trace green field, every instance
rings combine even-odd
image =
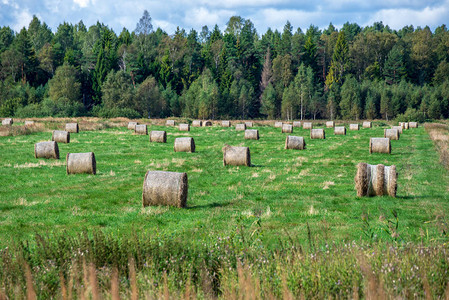
[[[368,154],[369,137],[382,137],[384,127],[376,124],[373,128],[347,132],[347,136],[333,136],[333,129],[326,129],[326,140],[310,140],[308,130],[294,128],[294,135],[306,137],[307,150],[284,150],[285,135],[272,126],[254,126],[260,133],[260,141],[244,140],[244,132],[236,132],[233,128],[211,127],[191,127],[191,132],[180,132],[177,127],[149,126],[149,130],[167,130],[167,143],[150,143],[148,136],[136,135],[124,127],[110,128],[93,131],[84,131],[82,125],[80,134],[72,134],[70,144],[59,143],[61,160],[34,159],[34,143],[51,139],[51,132],[41,132],[20,136],[0,137],[0,192],[2,200],[0,204],[0,243],[4,245],[10,239],[27,239],[35,234],[65,231],[72,233],[100,228],[108,232],[125,233],[139,231],[189,237],[193,235],[207,236],[226,235],[235,230],[237,226],[256,224],[265,233],[263,238],[270,244],[287,235],[303,240],[307,238],[306,222],[319,235],[331,240],[357,240],[364,237],[362,217],[367,217],[374,229],[382,227],[382,218],[391,218],[393,209],[398,213],[400,238],[406,241],[421,241],[420,231],[425,230],[427,239],[439,239],[439,232],[433,221],[449,212],[448,174],[438,161],[438,155],[423,127],[404,131],[399,141],[392,141],[392,154]],[[189,185],[187,209],[164,207],[142,207],[142,182],[147,170],[187,172]],[[360,162],[375,164],[396,165],[399,173],[397,198],[386,197],[357,198],[354,188],[356,165]],[[97,162],[97,175],[65,175],[65,157],[68,152],[87,152],[94,151]],[[225,143],[236,146],[246,146],[250,148],[253,167],[223,167],[221,149]],[[196,153],[173,152],[174,138],[183,136],[193,137],[196,144]]]
[[[307,248],[310,252],[332,244],[338,250],[355,241],[361,245],[396,245],[447,245],[447,213],[449,209],[449,174],[439,162],[439,155],[424,128],[405,130],[398,141],[392,141],[392,154],[368,154],[369,137],[382,137],[384,128],[390,128],[389,124],[376,122],[372,129],[348,130],[346,136],[335,136],[332,129],[326,129],[326,140],[310,140],[308,130],[294,128],[293,135],[305,137],[307,148],[303,150],[284,150],[286,135],[273,126],[257,125],[261,140],[244,140],[244,133],[216,125],[212,127],[191,127],[191,132],[180,132],[177,127],[150,125],[149,130],[167,130],[167,143],[149,143],[149,136],[135,135],[121,123],[104,122],[94,130],[83,130],[83,123],[78,134],[71,134],[70,144],[59,143],[60,160],[34,159],[34,143],[51,139],[51,130],[63,126],[53,121],[44,123],[45,130],[22,135],[0,137],[0,248],[15,245],[28,255],[28,263],[35,266],[49,263],[43,258],[62,254],[38,252],[48,246],[36,245],[36,235],[55,241],[53,249],[72,249],[84,235],[96,241],[99,232],[110,242],[135,236],[140,239],[156,240],[162,256],[185,250],[178,250],[190,244],[185,251],[194,258],[203,248],[202,260],[223,266],[222,257],[212,255],[211,249],[220,248],[220,241],[239,238],[240,248],[232,241],[232,255],[252,257],[257,266],[257,252],[273,258],[290,246]],[[188,173],[188,208],[142,207],[142,183],[147,170],[161,170]],[[397,166],[398,178],[397,197],[357,197],[353,184],[358,162]],[[342,275],[345,263],[343,255],[332,263],[331,270],[323,271],[336,278],[328,287],[311,278],[310,289],[305,278],[299,291],[296,271],[288,274],[289,288],[297,296],[304,291],[309,295],[351,295],[354,281],[361,282],[361,275]],[[98,175],[66,175],[65,157],[68,152],[95,152]],[[221,149],[225,144],[250,147],[252,167],[223,166]],[[196,153],[173,152],[174,138],[184,136],[194,137]],[[139,253],[155,253],[154,245],[144,242],[131,253],[136,256],[138,272],[147,262],[139,257]],[[107,265],[120,256],[126,261],[128,252],[110,258],[111,248],[96,256],[95,264]],[[442,296],[449,275],[444,275],[430,284]],[[36,285],[48,286],[48,278],[37,271]],[[165,263],[155,263],[153,272],[160,275],[167,270]],[[7,291],[14,290],[14,283],[8,283],[0,271],[0,289],[3,282]],[[57,282],[60,269],[68,270],[66,262],[58,263],[53,272]],[[185,278],[191,270],[172,272],[170,276]],[[347,287],[334,286],[340,276],[347,281]],[[281,283],[279,278],[271,288],[278,294]],[[290,262],[282,261],[270,266],[275,269],[284,264],[290,266]],[[444,265],[425,264],[430,268],[446,268],[447,258]],[[53,297],[58,292],[45,290],[44,297]],[[262,269],[260,276],[270,274],[270,269]],[[5,264],[5,258],[0,255],[0,263]],[[181,283],[171,288],[179,291]],[[236,270],[235,256],[231,266]],[[71,237],[78,241],[66,242]],[[347,261],[357,257],[351,254]],[[68,262],[74,258],[69,255]]]

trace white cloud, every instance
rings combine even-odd
[[[24,27],[26,27],[27,28],[33,17],[32,16],[29,12],[28,10],[22,10],[18,12],[14,12],[14,16],[15,22],[12,26],[12,29],[17,32],[18,32]]]
[[[436,27],[446,23],[449,15],[449,0],[440,7],[426,7],[422,10],[402,9],[383,9],[373,14],[373,16],[364,25],[370,25],[377,21],[381,21],[385,24],[387,24],[394,29],[399,29],[408,25],[425,27],[424,26]]]
[[[286,4],[293,1],[285,0],[229,0],[225,1],[207,0],[202,0],[198,2],[202,5],[213,7],[227,8],[227,9],[231,8],[250,7],[255,8],[259,7],[274,6],[281,4]]]
[[[250,16],[249,19],[251,19],[259,33],[264,33],[269,27],[273,30],[277,29],[281,31],[288,20],[293,26],[294,30],[298,27],[302,27],[303,31],[311,24],[317,25],[317,21],[323,18],[323,13],[318,11],[314,12],[307,12],[299,10],[279,10],[270,8],[268,9],[264,9]]]
[[[184,21],[185,25],[189,28],[200,28],[205,25],[211,27],[217,24],[221,27],[228,21],[231,16],[236,15],[236,11],[230,10],[210,10],[204,7],[200,7],[189,10],[185,12]],[[221,30],[225,30],[222,27]]]
[[[175,33],[177,26],[179,26],[179,25],[171,23],[167,21],[161,20],[153,20],[153,28],[155,31],[158,27],[169,34],[171,34]],[[135,30],[134,29],[134,27],[128,29],[131,31]]]
[[[76,4],[80,7],[83,8],[87,7],[90,3],[90,0],[73,0],[75,4]]]
[[[173,34],[178,26],[188,31],[192,28],[198,31],[205,25],[211,28],[217,23],[223,32],[226,27],[226,23],[232,15],[238,15],[253,22],[259,34],[263,34],[269,28],[282,30],[288,19],[294,28],[301,27],[304,31],[312,24],[321,28],[326,28],[331,21],[337,28],[347,21],[351,23],[355,22],[362,26],[371,25],[378,20],[395,29],[401,28],[406,25],[422,26],[429,25],[432,29],[447,22],[449,15],[449,0],[381,0],[371,1],[349,0],[325,0],[319,1],[297,0],[229,0],[225,1],[209,0],[140,0],[115,1],[107,0],[0,0],[0,26],[10,26],[17,30],[28,25],[33,15],[38,15],[41,21],[47,23],[55,32],[58,26],[65,21],[73,24],[77,23],[82,19],[85,25],[89,27],[99,21],[114,29],[118,34],[124,26],[130,31],[134,30],[136,25],[144,10],[148,10],[153,20],[154,28],[160,27],[169,34]]]

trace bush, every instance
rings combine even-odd
[[[41,105],[37,103],[33,103],[26,106],[20,107],[17,110],[15,114],[16,117],[23,118],[40,117],[44,117],[48,116],[42,109]]]
[[[132,119],[138,118],[142,117],[138,112],[130,108],[110,108],[108,109],[101,105],[97,105],[92,109],[91,114],[93,116],[104,118],[109,118],[124,117]]]
[[[78,102],[71,102],[66,99],[62,98],[55,101],[47,97],[42,103],[42,108],[45,113],[48,113],[48,116],[59,117],[75,117],[82,116],[86,115],[86,111],[82,103]]]
[[[425,117],[423,113],[418,111],[415,109],[411,108],[407,108],[407,109],[403,114],[399,114],[396,118],[396,121],[399,122],[408,122],[412,121],[419,122],[423,122],[425,121]]]
[[[65,99],[59,99],[57,102],[49,98],[45,98],[40,104],[30,104],[26,106],[18,108],[15,115],[18,117],[26,118],[27,117],[49,117],[47,116],[56,117],[77,117],[86,115],[86,111],[82,103],[76,102],[71,102]]]
[[[15,111],[16,113],[17,108],[21,106],[21,102],[22,102],[21,98],[11,98],[13,99],[8,99],[1,104],[0,109],[0,116],[5,117],[10,117],[15,116]]]

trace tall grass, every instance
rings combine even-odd
[[[0,251],[0,294],[9,298],[25,298],[100,299],[104,298],[149,299],[270,299],[281,299],[366,298],[370,299],[403,298],[443,298],[449,296],[449,247],[448,243],[423,246],[410,244],[349,242],[337,244],[317,244],[314,248],[304,247],[294,241],[282,244],[276,249],[268,249],[251,237],[251,232],[241,233],[246,236],[244,243],[241,237],[218,237],[214,243],[206,244],[196,242],[146,237],[112,237],[96,231],[93,236],[81,235],[69,239],[65,236],[36,237],[34,248],[25,243],[20,243]]]

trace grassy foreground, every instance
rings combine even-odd
[[[223,127],[191,128],[191,132],[181,132],[175,127],[152,125],[148,130],[167,130],[168,144],[149,143],[148,136],[136,136],[124,127],[124,122],[91,121],[86,123],[79,134],[71,134],[71,144],[59,144],[61,160],[34,159],[34,143],[51,139],[51,130],[60,127],[62,123],[45,120],[42,129],[22,135],[0,137],[0,227],[1,265],[0,286],[6,295],[25,293],[27,278],[23,265],[31,266],[29,283],[42,298],[64,295],[63,285],[71,286],[79,298],[86,293],[108,295],[116,265],[121,296],[133,295],[133,289],[157,298],[163,293],[180,296],[190,289],[199,297],[251,295],[282,297],[360,296],[380,290],[387,294],[407,296],[444,295],[448,280],[447,225],[449,206],[448,174],[441,164],[430,138],[422,127],[405,131],[399,141],[392,141],[392,154],[368,154],[369,137],[382,137],[387,124],[376,123],[374,128],[347,132],[347,136],[333,136],[333,129],[326,129],[326,140],[310,140],[308,130],[295,128],[293,135],[305,136],[307,149],[302,151],[284,150],[285,135],[272,126],[256,126],[261,136],[260,141],[245,141],[242,132]],[[142,178],[147,170],[187,172],[189,183],[187,209],[163,207],[141,207]],[[386,197],[358,198],[353,187],[356,165],[360,162],[375,164],[396,165],[399,174],[397,198]],[[94,151],[97,162],[97,175],[65,175],[65,155],[69,152],[87,152]],[[250,146],[253,167],[223,167],[221,149],[225,143],[236,146]],[[174,153],[173,148],[174,137],[194,136],[197,153]],[[371,268],[378,276],[370,278]],[[95,271],[89,273],[89,263]]]

